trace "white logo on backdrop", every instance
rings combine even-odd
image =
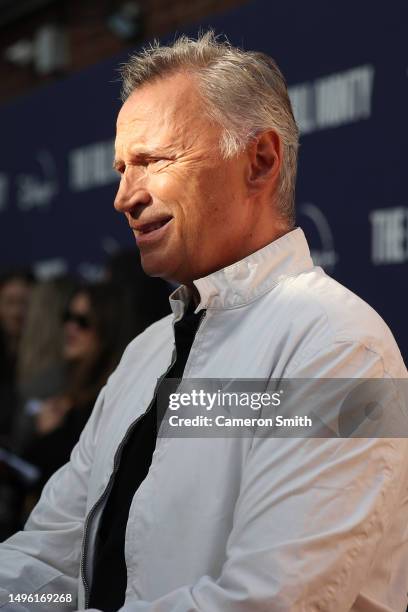
[[[17,175],[16,180],[17,194],[16,192],[17,207],[25,211],[35,208],[41,208],[48,207],[51,201],[58,192],[58,183],[56,165],[52,156],[47,150],[41,150],[36,154],[35,159],[39,167],[39,173],[22,173]]]
[[[111,184],[119,180],[118,174],[112,167],[114,149],[113,140],[93,143],[70,151],[69,156],[69,184],[72,191],[77,192],[83,191]]]
[[[401,207],[378,209],[371,212],[369,216],[372,232],[372,243],[371,253],[372,263],[376,265],[404,263],[408,260],[408,208],[399,206]]]
[[[308,82],[295,85],[289,88],[289,93],[293,107],[295,117],[301,133],[305,134],[320,130],[343,125],[370,117],[371,113],[372,96],[374,76],[374,67],[370,65],[364,65],[342,72],[336,73]]]
[[[105,270],[104,265],[86,261],[80,263],[77,268],[78,275],[88,282],[99,282],[103,280],[105,276]]]
[[[36,278],[40,280],[47,280],[66,274],[68,271],[68,264],[66,260],[60,257],[55,257],[37,261],[33,265]]]
[[[311,247],[311,254],[314,264],[323,268],[328,272],[332,272],[338,259],[338,256],[334,248],[334,238],[329,224],[325,216],[317,206],[311,203],[304,203],[299,208],[299,213],[302,214],[311,220],[319,236],[320,245],[315,248]]]

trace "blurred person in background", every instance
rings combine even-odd
[[[33,282],[33,275],[28,271],[12,271],[1,274],[0,279],[0,445],[7,444],[7,440],[11,430],[17,403],[16,386],[16,371],[18,347],[22,333]]]
[[[22,334],[33,283],[33,276],[30,271],[16,270],[5,272],[0,275],[0,452],[9,449],[11,445],[11,435],[18,405],[18,398],[16,376],[19,343]],[[18,528],[19,524],[16,518],[23,488],[20,480],[6,462],[3,454],[0,458],[0,540],[4,539]]]
[[[117,364],[126,344],[129,340],[127,332],[129,325],[122,315],[123,307],[123,299],[117,288],[109,283],[83,285],[76,289],[69,300],[60,322],[62,333],[62,344],[61,357],[63,361],[63,373],[53,384],[60,383],[60,387],[41,402],[32,405],[34,425],[32,438],[26,441],[22,449],[23,458],[41,469],[41,478],[36,489],[37,494],[50,475],[68,460],[72,449],[78,439],[91,411],[98,393]]]
[[[62,354],[63,331],[61,321],[67,302],[75,287],[73,279],[63,277],[50,280],[37,282],[32,290],[16,354],[14,403],[13,412],[7,437],[2,447],[14,454],[3,456],[3,465],[0,471],[0,539],[3,539],[21,527],[24,516],[22,509],[28,491],[38,480],[40,472],[32,466],[24,465],[30,469],[28,475],[24,470],[16,469],[15,461],[19,459],[20,452],[34,436],[35,412],[43,400],[62,391],[65,384],[65,364]]]
[[[61,323],[68,301],[76,286],[74,279],[66,276],[63,276],[37,283],[32,292],[30,303],[24,328],[20,343],[17,368],[17,380],[20,405],[19,414],[15,421],[12,444],[15,450],[19,450],[32,431],[33,417],[39,405],[43,400],[61,393],[66,386],[66,363],[63,357],[63,327]]]

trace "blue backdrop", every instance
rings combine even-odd
[[[406,29],[408,10],[405,0],[382,3],[319,0],[314,2],[286,1],[283,5],[267,0],[257,0],[229,13],[209,19],[199,26],[211,25],[218,33],[226,33],[232,43],[267,52],[277,60],[287,78],[296,115],[302,131],[297,192],[298,221],[308,236],[315,260],[337,279],[359,294],[378,310],[391,327],[404,354],[408,352],[408,332],[405,319],[408,302],[406,283],[408,255],[408,208],[405,146],[407,134],[408,86]],[[0,212],[1,266],[30,263],[43,277],[68,268],[90,278],[97,276],[107,255],[121,245],[134,245],[125,221],[112,209],[117,180],[111,169],[115,118],[120,105],[116,67],[128,57],[126,53],[1,107],[0,121],[3,146],[0,161]],[[196,25],[186,33],[197,33]]]

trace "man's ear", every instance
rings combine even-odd
[[[276,182],[279,176],[282,159],[282,144],[281,139],[275,131],[270,130],[261,133],[256,136],[251,143],[248,149],[249,164],[247,177],[248,181],[248,187],[255,191],[259,188],[263,188],[267,182],[271,186]]]

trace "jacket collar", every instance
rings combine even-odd
[[[225,309],[238,307],[249,303],[266,293],[288,276],[295,276],[304,271],[311,269],[313,265],[307,241],[301,228],[297,228],[288,233],[245,258],[194,282],[200,296],[200,301],[195,312],[205,309]],[[182,284],[170,295],[170,305],[177,318],[181,317],[191,297],[191,290]]]

